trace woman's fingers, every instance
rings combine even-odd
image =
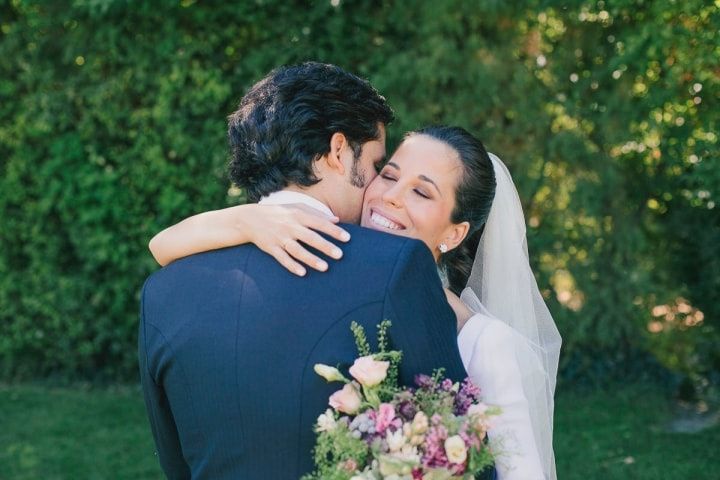
[[[346,242],[350,240],[350,234],[345,230],[329,220],[325,217],[321,217],[311,214],[306,214],[302,219],[304,226],[325,234],[339,241]]]
[[[326,262],[310,252],[295,240],[287,240],[284,245],[284,249],[290,256],[316,270],[323,272],[327,270],[328,266]]]
[[[274,257],[282,266],[291,272],[299,276],[304,276],[306,273],[306,269],[292,258],[281,245],[277,245],[271,249],[268,253]]]
[[[292,207],[298,210],[298,219],[305,226],[326,234],[335,239],[341,241],[346,242],[350,240],[350,233],[335,224],[340,220],[337,216],[330,217],[319,211],[306,205],[298,204],[293,204]]]
[[[254,241],[259,247],[271,255],[288,270],[297,275],[302,276],[306,274],[305,265],[323,273],[329,267],[327,263],[309,250],[314,249],[330,258],[339,259],[343,256],[342,250],[321,235],[326,235],[333,239],[345,242],[350,239],[349,233],[334,223],[340,220],[305,205],[296,204],[272,208],[269,212],[267,217],[258,217],[258,224],[268,223],[268,229],[258,229],[262,233]]]
[[[332,258],[337,260],[341,258],[343,254],[342,250],[331,242],[327,240],[314,231],[306,228],[299,228],[295,237],[297,240],[301,241],[305,244],[319,251]]]

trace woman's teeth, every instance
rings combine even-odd
[[[376,224],[388,229],[399,230],[405,228],[400,225],[386,218],[375,212],[373,212],[371,216],[371,221]]]

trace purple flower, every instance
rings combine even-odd
[[[398,406],[398,411],[401,416],[406,420],[411,421],[414,417],[417,412],[416,406],[410,400],[406,400],[401,402]]]
[[[481,389],[473,383],[470,378],[466,378],[461,385],[460,392],[464,392],[467,396],[472,397],[475,403],[480,402]]]
[[[454,413],[457,415],[465,415],[471,405],[480,401],[480,388],[473,384],[471,380],[468,377],[462,384],[455,398],[454,405]]]
[[[416,385],[421,388],[431,388],[435,385],[431,377],[427,375],[423,374],[417,374],[414,379]]]

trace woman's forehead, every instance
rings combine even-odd
[[[462,167],[457,151],[445,143],[425,135],[416,134],[404,140],[389,162],[394,163],[403,173],[422,174],[428,176],[439,177],[435,180],[446,180],[451,182],[456,179]]]

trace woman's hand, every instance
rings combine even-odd
[[[249,240],[265,252],[272,256],[282,265],[291,272],[302,277],[307,272],[301,263],[320,271],[327,271],[328,263],[309,251],[307,247],[311,247],[333,259],[340,259],[343,253],[337,246],[322,237],[318,232],[323,233],[339,241],[346,242],[350,239],[350,234],[335,224],[340,220],[336,217],[330,217],[317,210],[302,204],[291,204],[287,205],[256,205],[255,209],[247,212],[242,218],[238,218],[238,228],[248,232]]]
[[[149,247],[156,261],[163,266],[175,260],[197,253],[249,243],[254,243],[262,250],[269,254],[291,272],[301,276],[307,273],[301,263],[320,271],[327,270],[328,264],[309,251],[307,247],[311,247],[335,259],[342,258],[342,251],[333,244],[322,237],[318,232],[343,242],[349,241],[350,235],[335,224],[340,220],[336,217],[329,217],[316,210],[304,205],[268,205],[246,204],[213,211],[204,212],[186,219],[158,233],[150,242]]]

